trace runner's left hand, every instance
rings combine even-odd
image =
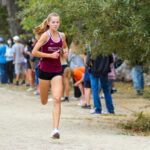
[[[63,55],[63,56],[66,60],[68,57],[68,52],[64,52]]]

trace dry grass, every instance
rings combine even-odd
[[[128,131],[142,135],[150,135],[150,114],[144,115],[142,111],[140,114],[138,114],[137,118],[134,120],[129,120],[125,123],[123,123],[119,124],[119,126],[126,130],[127,131]]]

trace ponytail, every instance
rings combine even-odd
[[[47,24],[47,19],[45,19],[40,25],[34,28],[34,30],[33,30],[36,35],[41,36],[45,31],[49,29],[49,26]]]

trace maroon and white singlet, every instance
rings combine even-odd
[[[61,63],[60,60],[60,56],[57,58],[59,59],[47,58],[42,58],[40,62],[40,69],[45,72],[52,73],[57,73],[62,71]],[[60,53],[63,43],[63,41],[61,36],[59,32],[58,33],[60,40],[57,42],[53,40],[51,35],[48,29],[49,38],[47,42],[41,47],[41,52],[48,53],[50,54],[54,52],[59,50],[59,55]]]

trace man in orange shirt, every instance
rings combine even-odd
[[[69,85],[69,83],[70,79],[74,78],[76,82],[75,81],[74,86],[78,86],[81,92],[81,98],[80,96],[81,102],[82,104],[82,100],[84,95],[84,91],[83,84],[82,84],[84,80],[85,67],[79,67],[74,69],[67,67],[64,71],[65,89],[66,87],[66,95],[69,99],[69,88],[70,90]]]

